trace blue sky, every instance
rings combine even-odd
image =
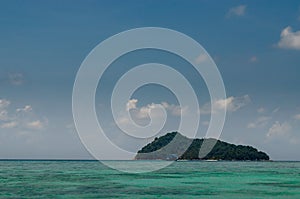
[[[205,48],[215,61],[223,78],[228,98],[224,102],[230,106],[221,139],[232,143],[252,145],[267,152],[274,160],[299,160],[300,140],[299,130],[300,126],[300,67],[300,3],[296,1],[281,2],[277,1],[227,1],[222,4],[216,1],[52,1],[1,1],[0,6],[0,126],[0,158],[91,158],[81,143],[74,127],[72,115],[72,90],[77,71],[85,57],[94,47],[107,38],[122,31],[134,28],[151,26],[169,28],[179,31],[195,39]],[[171,65],[186,75],[192,83],[198,79],[191,69],[186,69],[184,62],[170,54],[152,50],[128,54],[114,63],[104,78],[104,85],[97,90],[96,107],[106,106],[114,82],[127,69],[136,64],[146,63],[153,60]],[[152,103],[166,102],[176,110],[177,100],[166,90],[152,85],[139,90],[132,97],[138,100],[138,110]],[[201,82],[196,86],[203,108],[209,99],[205,85]],[[165,130],[175,129],[179,118],[171,114]],[[107,123],[110,123],[109,109],[102,112],[99,108],[97,115]],[[205,130],[208,116],[204,115],[200,127]],[[108,131],[117,132],[114,128],[108,125]]]

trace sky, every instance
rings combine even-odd
[[[226,90],[227,98],[217,101],[211,102],[204,82],[186,62],[173,54],[151,49],[129,53],[116,60],[105,73],[98,86],[95,104],[98,118],[110,138],[120,147],[134,152],[154,137],[132,145],[126,138],[118,139],[119,129],[115,127],[110,108],[110,98],[115,84],[124,73],[136,65],[151,62],[166,63],[186,76],[193,86],[199,99],[201,117],[198,137],[204,136],[211,114],[207,108],[213,102],[221,109],[227,106],[227,117],[220,139],[235,144],[251,145],[268,153],[273,160],[300,160],[300,88],[300,1],[281,2],[277,1],[228,1],[221,3],[217,1],[57,1],[0,1],[0,158],[84,159],[93,158],[87,151],[81,142],[74,125],[72,111],[72,91],[77,72],[82,62],[93,48],[109,37],[128,29],[144,27],[160,27],[172,29],[186,34],[201,44],[214,60],[222,76]],[[166,125],[158,135],[177,129],[181,110],[183,114],[189,114],[189,107],[179,107],[177,98],[168,89],[155,85],[147,85],[137,90],[124,108],[131,111],[132,118],[141,125],[149,123],[148,111],[159,105],[163,106],[168,114]],[[125,158],[108,152],[105,158],[120,159]],[[126,123],[121,114],[116,121]]]

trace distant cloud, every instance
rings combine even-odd
[[[163,102],[159,104],[152,103],[145,106],[139,107],[137,107],[138,100],[136,99],[132,99],[128,101],[126,105],[126,110],[128,111],[132,109],[136,109],[136,112],[135,112],[138,118],[144,118],[148,117],[151,110],[157,108],[158,108],[161,106],[171,113],[171,114],[175,116],[179,116],[187,111],[188,108],[186,107],[181,107],[177,105],[166,103],[168,102]]]
[[[137,99],[132,99],[128,101],[126,105],[126,110],[129,111],[131,109],[136,109],[136,105],[138,101]]]
[[[139,120],[141,123],[141,120],[148,120],[151,112],[151,116],[156,118],[160,118],[165,116],[161,113],[163,112],[159,112],[153,111],[156,109],[163,108],[167,111],[166,112],[174,116],[181,116],[181,114],[186,114],[188,110],[188,107],[181,107],[177,105],[166,103],[168,102],[163,102],[159,104],[152,103],[145,106],[139,107],[137,106],[138,100],[136,99],[130,99],[126,104],[126,111],[130,111],[133,120]],[[126,116],[125,117],[125,113],[122,113],[117,119],[117,123],[122,124],[130,124],[131,120]]]
[[[219,109],[223,109],[227,108],[228,111],[232,112],[236,111],[247,104],[250,100],[249,96],[247,95],[240,97],[230,97],[226,99],[224,99],[218,100],[214,102],[218,110]]]
[[[158,108],[158,105],[153,103],[151,104],[149,104],[146,106],[141,107],[137,109],[137,107],[135,112],[132,112],[137,118],[142,119],[148,118],[151,111],[154,109]]]
[[[28,122],[26,125],[27,127],[31,129],[34,129],[39,130],[44,129],[45,125],[45,123],[40,121],[41,120],[34,120],[36,121]]]
[[[253,63],[258,61],[258,58],[256,56],[252,56],[249,61]]]
[[[214,108],[215,106],[215,111],[225,110],[225,109],[229,112],[234,112],[245,106],[251,101],[249,96],[247,95],[243,95],[245,96],[238,97],[234,97],[232,96],[225,99],[220,99],[213,102]],[[200,113],[205,114],[210,114],[211,112],[211,107],[212,109],[211,103],[207,103],[201,108]]]
[[[13,85],[17,85],[15,86],[22,85],[24,81],[24,77],[22,73],[12,73],[10,74],[9,75],[9,82]]]
[[[9,106],[11,102],[8,100],[4,99],[0,99],[0,109],[3,109]]]
[[[227,17],[238,16],[244,16],[246,11],[246,7],[248,6],[244,5],[240,5],[235,7],[234,7],[229,10],[226,15]]]
[[[259,128],[267,126],[270,122],[275,114],[280,110],[280,107],[278,107],[271,111],[266,110],[264,107],[261,107],[257,109],[257,113],[260,115],[255,120],[249,123],[248,122],[247,128]]]
[[[18,108],[14,111],[10,111],[9,107],[11,103],[9,100],[4,99],[0,99],[0,128],[3,129],[7,129],[18,128],[18,131],[23,131],[27,129],[31,129],[40,130],[45,128],[48,123],[48,122],[47,118],[42,120],[36,117],[35,114],[30,113],[33,109],[31,105],[27,105],[22,108]],[[19,114],[17,113],[22,113],[23,114]]]
[[[284,122],[280,123],[279,121],[276,121],[269,129],[267,134],[266,135],[267,140],[276,139],[284,140],[288,142],[290,144],[298,145],[300,142],[299,136],[296,135],[298,134],[293,134],[292,129],[292,127],[289,122]]]
[[[281,123],[278,121],[276,121],[270,128],[267,134],[267,137],[278,136],[287,136],[287,135],[291,129],[291,128],[290,124],[286,122],[282,123]]]
[[[186,114],[188,110],[188,108],[186,105],[185,107],[181,107],[177,105],[171,104],[166,103],[168,102],[162,102],[161,105],[168,111],[173,115],[176,116],[180,116],[182,114]]]
[[[296,114],[295,116],[294,114],[294,119],[299,120],[300,120],[300,114]]]
[[[6,109],[10,104],[11,102],[8,100],[4,99],[0,99],[0,121],[7,121],[9,119],[8,112]]]
[[[272,112],[273,113],[277,113],[280,109],[280,107],[275,108]]]
[[[300,31],[293,32],[292,28],[289,26],[285,28],[284,28],[281,33],[280,37],[281,37],[279,42],[278,43],[278,47],[285,49],[289,49],[300,50]]]
[[[256,110],[258,111],[256,112],[260,113],[264,113],[265,111],[266,110],[262,107]]]
[[[19,124],[15,121],[11,121],[11,122],[4,123],[0,125],[1,128],[13,128],[17,126]]]
[[[27,105],[23,108],[19,108],[15,111],[20,112],[28,112],[32,111],[32,107],[29,105]]]
[[[252,122],[247,125],[247,128],[257,128],[266,126],[268,123],[272,118],[267,116],[260,116],[262,117],[258,117],[254,122]]]
[[[197,65],[198,64],[202,63],[208,60],[209,59],[208,55],[203,53],[204,54],[201,54],[197,57],[195,61]]]
[[[9,117],[8,116],[8,111],[6,110],[0,110],[0,121],[7,121]]]

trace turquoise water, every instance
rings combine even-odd
[[[110,169],[98,162],[94,161],[0,161],[0,198],[110,198],[218,198],[300,198],[300,162],[176,162],[168,167],[155,172],[140,174],[135,174],[123,173]],[[122,164],[126,165],[127,161],[115,161],[114,164]],[[135,161],[135,164],[145,164],[144,161]]]

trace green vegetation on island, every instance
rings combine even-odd
[[[269,157],[266,153],[259,151],[255,148],[251,146],[236,145],[225,142],[211,138],[205,139],[191,139],[184,136],[177,132],[172,132],[158,138],[156,138],[150,143],[145,146],[140,150],[138,152],[135,158],[137,160],[153,160],[157,159],[166,160],[224,160],[231,161],[235,160],[240,161],[262,161],[269,160]],[[215,144],[213,148],[203,156],[199,155],[200,148],[204,141],[207,143],[211,142],[211,143]]]

